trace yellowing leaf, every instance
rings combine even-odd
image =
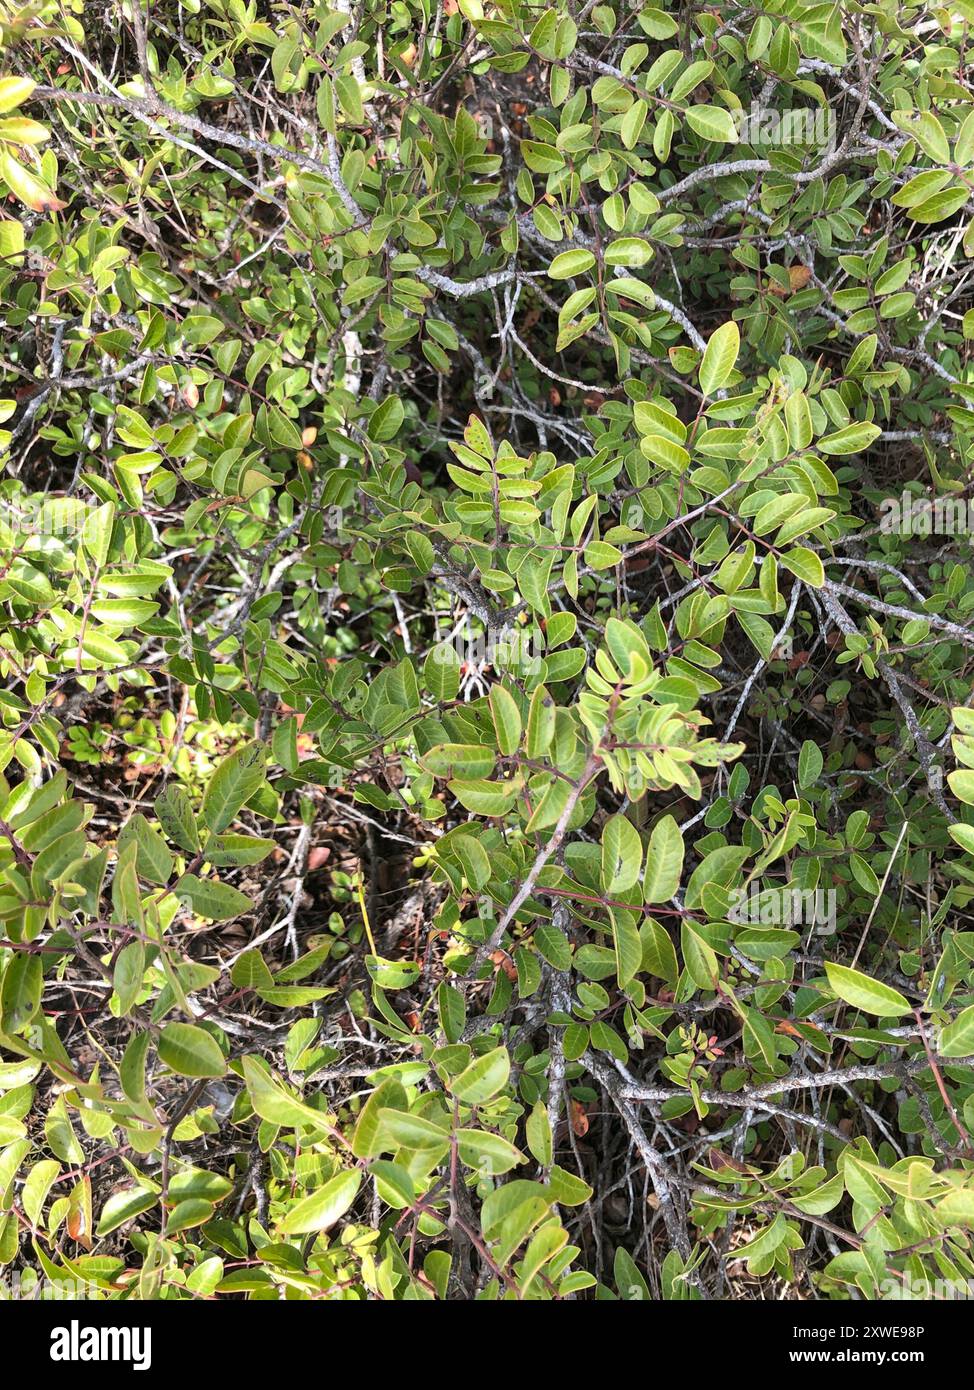
[[[20,76],[8,76],[0,79],[0,113],[15,109],[31,96],[35,88],[36,84],[32,79]]]
[[[14,159],[7,150],[0,150],[0,176],[14,195],[31,210],[40,212],[61,210],[66,204],[58,199],[50,189]]]

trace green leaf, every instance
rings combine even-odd
[[[638,98],[624,115],[620,129],[620,135],[623,143],[628,150],[633,149],[640,137],[647,115],[647,102]]]
[[[115,625],[121,628],[128,628],[140,625],[153,616],[159,610],[159,604],[147,600],[119,598],[96,600],[90,606],[91,616],[108,625]]]
[[[522,728],[522,721],[518,704],[508,690],[495,683],[489,693],[489,704],[499,751],[504,756],[510,756],[517,751],[520,744]]]
[[[136,866],[139,876],[154,884],[167,884],[173,871],[174,857],[159,834],[141,813],[135,812],[120,833],[117,842],[120,853],[128,843],[134,843],[136,851]]]
[[[250,989],[265,988],[272,985],[273,978],[259,950],[252,948],[243,953],[234,963],[230,972],[231,983],[239,989]]]
[[[60,1163],[55,1160],[41,1160],[33,1165],[22,1189],[22,1207],[32,1223],[37,1223],[48,1194],[62,1171]]]
[[[148,1033],[134,1033],[125,1050],[119,1070],[119,1075],[122,1089],[127,1098],[138,1104],[145,1100],[145,1069],[146,1059],[151,1039]]]
[[[542,957],[556,970],[564,972],[571,968],[572,954],[570,943],[562,931],[550,923],[540,922],[534,931],[534,943]]]
[[[448,643],[444,642],[432,648],[424,663],[423,670],[423,677],[426,687],[437,702],[448,702],[455,699],[459,690],[461,671],[460,661],[454,648]]]
[[[895,124],[917,142],[934,163],[947,164],[950,160],[950,151],[947,139],[940,121],[931,111],[896,111],[891,114]]]
[[[184,789],[173,782],[154,802],[154,809],[161,826],[168,837],[181,848],[192,854],[198,851],[200,844],[196,821],[189,798]]]
[[[610,895],[626,891],[637,881],[642,865],[642,845],[638,831],[624,815],[617,815],[609,818],[603,829],[601,845],[601,880],[604,891]]]
[[[593,268],[596,263],[596,258],[592,252],[580,249],[573,249],[559,254],[553,260],[549,266],[548,273],[549,277],[558,280],[568,279],[583,274]]]
[[[689,919],[684,918],[681,923],[681,945],[686,971],[699,989],[715,990],[719,973],[717,958],[713,950],[704,939],[697,928],[697,924]]]
[[[954,823],[948,827],[948,832],[952,838],[970,853],[974,855],[974,826],[963,823]]]
[[[824,764],[823,754],[817,744],[811,740],[806,740],[802,746],[799,757],[799,787],[803,790],[814,785],[818,780],[822,772]]]
[[[349,74],[344,74],[335,78],[334,83],[335,95],[344,114],[353,125],[361,125],[364,120],[364,110],[361,93],[357,80]]]
[[[467,1104],[474,1105],[483,1104],[491,1099],[506,1086],[510,1073],[510,1057],[505,1047],[498,1047],[477,1058],[450,1083],[450,1089],[456,1098]]]
[[[623,237],[612,241],[606,248],[604,254],[605,264],[611,266],[637,267],[645,265],[654,255],[653,249],[647,241],[638,237]]]
[[[870,422],[853,422],[853,423],[820,439],[817,446],[820,451],[827,454],[843,456],[864,451],[878,438],[882,431],[880,427]]]
[[[705,396],[711,397],[725,385],[731,376],[740,350],[740,335],[737,323],[732,320],[717,328],[708,341],[699,369],[700,386]]]
[[[730,144],[737,143],[739,138],[737,127],[730,112],[724,108],[707,105],[695,105],[687,108],[686,119],[691,128],[705,140]]]
[[[787,1236],[787,1225],[785,1217],[779,1212],[769,1226],[762,1229],[744,1245],[736,1247],[735,1252],[736,1257],[751,1261],[756,1261],[768,1256],[784,1243]]]
[[[610,910],[616,954],[616,962],[617,976],[620,989],[624,989],[641,968],[642,958],[642,945],[637,928],[632,924],[630,915],[624,911]]]
[[[159,1037],[158,1048],[160,1060],[178,1074],[189,1077],[222,1077],[226,1072],[226,1062],[218,1044],[211,1034],[199,1027],[180,1023],[173,1023],[166,1026]]]
[[[968,1057],[974,1054],[974,1004],[960,1012],[955,1019],[941,1030],[938,1049],[941,1054],[947,1057]]]
[[[384,400],[370,416],[368,428],[369,438],[377,442],[387,442],[397,435],[405,419],[405,409],[398,396],[392,395]]]
[[[178,897],[186,900],[194,912],[203,917],[216,921],[230,920],[253,907],[253,901],[235,888],[213,879],[201,879],[191,874],[184,874],[178,881],[173,890]]]
[[[206,843],[205,852],[205,859],[215,867],[231,867],[256,864],[263,861],[275,848],[274,841],[241,834],[229,833],[211,836]]]
[[[956,139],[954,150],[954,162],[961,166],[970,166],[974,160],[974,109],[972,109],[965,118]]]
[[[789,395],[785,403],[785,415],[790,445],[793,450],[803,450],[809,446],[813,437],[813,424],[808,400],[803,391],[796,391]]]
[[[948,774],[947,780],[948,785],[955,796],[964,803],[974,805],[974,770],[968,769],[960,769]]]
[[[791,549],[780,556],[781,564],[802,581],[816,588],[821,588],[825,582],[824,566],[821,559],[817,554],[806,547],[799,546]]]
[[[593,1194],[592,1187],[574,1174],[557,1164],[552,1167],[549,1177],[550,1189],[553,1201],[566,1206],[579,1206],[590,1200]]]
[[[450,841],[450,847],[460,861],[468,884],[474,891],[478,891],[485,886],[491,877],[492,871],[489,857],[478,839],[471,835],[454,835]]]
[[[710,76],[714,69],[714,63],[708,60],[697,60],[689,64],[680,75],[674,84],[669,97],[675,104],[682,101]]]
[[[40,1009],[43,986],[43,970],[41,957],[21,951],[13,953],[5,967],[0,988],[0,1018],[4,1032],[18,1034],[26,1029]]]
[[[284,720],[274,729],[271,741],[271,756],[276,763],[287,771],[292,772],[297,770],[299,759],[297,749],[297,718],[293,717]]]
[[[974,1227],[974,1192],[969,1188],[956,1188],[936,1203],[935,1213],[938,1220],[948,1229],[952,1226]]]
[[[113,975],[114,990],[118,997],[118,1016],[124,1017],[132,1008],[142,987],[145,967],[145,949],[142,941],[133,941],[123,948],[117,958]]]
[[[463,994],[445,981],[442,981],[437,990],[437,1003],[440,1025],[448,1041],[452,1043],[460,1039],[466,1019],[466,1007]]]
[[[266,749],[261,743],[253,742],[232,753],[221,762],[211,778],[204,795],[201,809],[204,821],[211,831],[218,833],[228,828],[240,810],[256,792],[264,780],[266,757]]]
[[[640,937],[642,949],[641,970],[665,981],[671,988],[675,988],[679,974],[679,967],[675,948],[671,939],[662,924],[653,917],[647,916],[640,927]]]
[[[139,1186],[125,1188],[113,1194],[108,1199],[102,1209],[96,1231],[97,1237],[102,1238],[110,1234],[124,1224],[157,1205],[159,1198],[158,1192]]]
[[[911,1011],[911,1005],[899,991],[855,969],[826,961],[825,968],[830,986],[835,994],[852,1007],[886,1018],[898,1017]]]
[[[879,879],[869,863],[861,855],[851,854],[848,862],[854,878],[865,891],[872,897],[878,896],[880,889]]]
[[[198,1198],[191,1198],[176,1204],[170,1211],[166,1225],[167,1232],[171,1234],[198,1226],[210,1220],[214,1215],[213,1205],[204,1199]]]
[[[480,1130],[459,1128],[457,1132],[459,1154],[464,1163],[477,1170],[482,1177],[495,1177],[505,1173],[526,1160],[521,1151],[503,1137]]]
[[[195,346],[204,346],[210,343],[224,331],[224,326],[220,320],[211,315],[188,315],[184,320],[182,326],[183,334],[187,342]]]
[[[416,1199],[415,1185],[408,1170],[404,1165],[384,1160],[374,1160],[370,1166],[370,1173],[376,1182],[376,1189],[380,1198],[389,1205],[400,1209],[412,1206]]]
[[[643,454],[653,462],[674,473],[681,473],[690,465],[690,454],[683,446],[662,434],[650,433],[640,439],[640,448]]]
[[[447,785],[449,790],[465,808],[475,814],[490,817],[500,817],[507,814],[515,800],[519,787],[518,783],[493,782],[482,779],[451,780]]]
[[[426,1150],[431,1159],[438,1158],[447,1152],[449,1147],[449,1133],[441,1124],[435,1123],[419,1114],[384,1108],[380,1113],[383,1147],[400,1147],[405,1151]]]
[[[257,1115],[275,1125],[297,1128],[308,1126],[324,1131],[327,1122],[326,1118],[289,1093],[261,1059],[248,1055],[241,1058],[240,1064],[251,1103]]]
[[[909,208],[922,204],[943,190],[952,180],[950,170],[926,170],[911,179],[893,194],[890,200],[895,206]]]
[[[454,774],[470,778],[488,777],[496,763],[494,753],[484,744],[441,743],[427,750],[420,759],[425,769],[436,777],[447,777]]]
[[[770,661],[774,650],[774,630],[760,615],[743,610],[735,610],[735,618],[750,641],[765,661]]]
[[[116,511],[114,503],[108,502],[89,513],[82,528],[82,539],[85,549],[95,565],[100,568],[106,565],[114,526]]]
[[[129,664],[129,655],[125,648],[107,634],[104,630],[88,627],[81,638],[81,648],[84,655],[94,658],[96,664],[107,668]]]
[[[296,1203],[288,1212],[281,1224],[283,1234],[291,1235],[325,1231],[334,1225],[352,1205],[361,1186],[362,1174],[355,1169],[340,1173],[325,1183],[323,1187]]]
[[[838,1172],[833,1177],[802,1196],[793,1195],[790,1200],[799,1210],[810,1215],[823,1215],[834,1208],[843,1197],[845,1189],[842,1172]]]
[[[617,565],[623,558],[622,553],[617,547],[604,541],[599,540],[590,542],[586,547],[583,553],[583,558],[586,565],[595,570],[603,570]]]
[[[679,890],[684,860],[684,841],[676,820],[670,815],[664,815],[653,827],[648,846],[643,886],[643,900],[645,904],[658,904],[670,901]]]
[[[523,1179],[513,1179],[498,1186],[485,1198],[481,1211],[481,1228],[486,1239],[495,1240],[514,1226],[519,1230],[516,1242],[510,1242],[515,1249],[525,1237],[528,1231],[544,1217],[553,1199],[549,1191],[539,1183]],[[524,1209],[532,1214],[527,1222],[519,1222],[519,1215]]]
[[[551,1165],[553,1152],[553,1139],[550,1118],[546,1107],[540,1099],[535,1104],[525,1123],[525,1129],[528,1147],[532,1155],[543,1168]]]
[[[44,1122],[44,1134],[48,1146],[55,1155],[64,1162],[74,1166],[81,1166],[85,1161],[85,1154],[75,1134],[63,1095],[60,1095],[50,1108]]]
[[[538,686],[534,692],[529,706],[526,732],[525,749],[528,757],[537,760],[543,758],[554,739],[557,708],[554,700],[543,684]]]
[[[527,167],[535,172],[543,174],[558,173],[565,165],[565,156],[554,146],[541,141],[521,140],[521,153]]]

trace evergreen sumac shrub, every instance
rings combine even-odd
[[[974,1278],[974,572],[971,557],[974,415],[974,115],[967,47],[974,6],[879,3],[403,0],[291,4],[256,0],[30,0],[0,15],[0,670],[0,1254],[4,1289],[47,1281],[102,1299],[870,1299],[941,1296]]]

